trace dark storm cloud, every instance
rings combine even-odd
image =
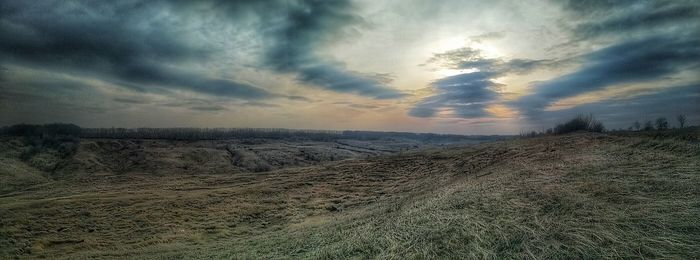
[[[133,90],[164,93],[173,88],[212,95],[246,99],[261,99],[279,97],[297,100],[306,98],[273,94],[261,88],[231,79],[212,78],[203,74],[176,68],[179,64],[202,63],[216,56],[219,51],[206,41],[189,39],[182,34],[182,27],[192,20],[203,20],[203,15],[215,17],[217,22],[243,25],[247,28],[256,28],[267,41],[262,47],[266,66],[278,72],[297,73],[299,81],[337,92],[345,92],[378,98],[394,98],[402,96],[400,92],[387,86],[385,82],[372,77],[346,70],[342,64],[321,59],[315,52],[325,43],[345,33],[354,24],[363,22],[355,13],[349,1],[288,0],[270,1],[234,1],[210,0],[193,2],[176,0],[99,2],[87,1],[18,1],[0,0],[0,54],[2,63],[98,78]]]
[[[492,58],[485,58],[479,50],[466,47],[436,54],[428,62],[452,69],[459,70],[476,70],[476,72],[465,73],[440,79],[430,84],[434,94],[423,99],[419,102],[409,111],[409,115],[416,117],[433,117],[440,111],[449,111],[453,116],[463,118],[477,118],[491,115],[486,110],[487,106],[495,102],[500,96],[499,90],[501,85],[497,84],[493,79],[510,74],[523,74],[539,69],[555,66],[560,62],[549,60],[535,60],[519,59],[507,60]]]
[[[352,93],[381,99],[402,97],[404,94],[388,86],[372,77],[349,71],[341,64],[320,58],[316,52],[325,43],[348,32],[352,25],[363,22],[362,18],[354,14],[352,4],[348,1],[343,0],[331,1],[308,0],[304,1],[288,1],[285,21],[270,32],[275,42],[267,52],[265,59],[266,64],[278,72],[297,73],[299,81],[311,84],[329,90],[339,92]]]
[[[700,65],[700,37],[695,33],[685,35],[655,36],[639,40],[623,42],[585,55],[585,59],[583,67],[577,71],[551,80],[536,84],[534,88],[534,93],[518,100],[513,103],[529,116],[535,116],[550,104],[557,100],[624,83],[656,81],[665,76],[669,76],[690,69],[697,69]]]
[[[172,64],[206,60],[212,52],[201,46],[196,46],[180,38],[177,28],[164,19],[151,18],[160,16],[166,2],[148,2],[122,1],[118,2],[62,1],[3,1],[0,12],[0,53],[6,62],[39,69],[53,70],[85,76],[91,76],[139,91],[156,91],[164,89],[181,89],[211,95],[250,99],[268,98],[274,96],[265,90],[248,84],[226,79],[219,79],[177,69],[169,65]]]

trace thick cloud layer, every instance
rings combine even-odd
[[[321,59],[316,52],[328,41],[345,33],[349,26],[362,22],[362,18],[353,14],[353,7],[349,1],[343,0],[334,1],[310,0],[308,1],[289,1],[286,19],[282,25],[272,31],[272,38],[276,40],[271,49],[267,52],[266,61],[268,65],[278,71],[297,73],[299,80],[331,91],[346,92],[377,98],[397,98],[405,95],[400,92],[370,77],[346,70],[342,64]]]
[[[202,15],[220,15],[223,23],[254,24],[263,31],[267,31],[273,44],[266,52],[265,63],[277,71],[298,73],[300,81],[338,92],[348,92],[379,98],[391,98],[402,96],[399,92],[367,77],[344,70],[341,65],[320,60],[314,53],[327,37],[331,37],[339,29],[358,20],[352,13],[352,7],[345,1],[208,1],[190,2],[174,1],[129,1],[107,2],[79,1],[2,1],[0,8],[0,54],[3,58],[2,63],[92,77],[134,90],[149,92],[161,92],[171,90],[185,90],[203,94],[243,99],[261,99],[286,96],[272,93],[263,88],[228,78],[219,78],[183,68],[182,64],[204,63],[220,54],[221,50],[206,41],[191,39],[181,33],[186,21],[206,19]],[[285,20],[274,20],[276,16],[287,16]]]
[[[169,89],[179,89],[217,96],[251,99],[268,98],[274,96],[266,90],[248,84],[220,78],[213,78],[176,68],[173,64],[205,60],[213,53],[204,46],[198,46],[178,37],[177,29],[172,26],[167,18],[153,18],[153,16],[167,16],[161,8],[167,8],[166,3],[153,2],[149,4],[133,1],[120,2],[62,1],[45,1],[37,2],[15,1],[4,1],[0,10],[0,53],[8,62],[38,69],[53,70],[97,78],[139,91],[161,91]]]

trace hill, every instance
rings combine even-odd
[[[42,168],[19,159],[18,143],[8,139],[3,142],[2,177],[13,181],[11,185],[4,183],[0,198],[0,257],[98,258],[103,257],[164,258],[487,258],[692,258],[700,254],[700,135],[692,130],[681,135],[601,134],[581,133],[389,153],[369,157],[274,168],[269,171],[253,172],[240,170],[203,172],[208,162],[196,163],[196,171],[176,167],[176,162],[153,143],[142,158],[149,162],[160,161],[146,168],[138,168],[130,156],[98,156],[91,162],[88,157],[98,154],[102,145],[83,141],[73,158],[58,161],[69,164],[56,168]],[[193,149],[193,156],[201,156],[204,150],[194,142],[174,149]],[[219,155],[207,154],[198,160],[217,160]],[[105,158],[119,158],[114,165],[100,162]],[[128,155],[133,148],[119,149]],[[124,167],[124,172],[110,167]],[[105,168],[90,168],[102,164]]]

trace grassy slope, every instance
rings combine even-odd
[[[169,257],[300,258],[434,258],[557,258],[644,257],[691,258],[700,254],[700,148],[698,142],[671,138],[655,139],[633,135],[618,136],[585,134],[506,141],[456,149],[435,150],[255,174],[150,176],[133,174],[125,175],[85,176],[45,183],[40,188],[0,194],[0,256],[96,257],[105,256],[163,258]]]

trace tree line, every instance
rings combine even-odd
[[[37,125],[21,124],[0,128],[0,133],[4,135],[19,136],[69,136],[83,138],[112,139],[156,139],[179,140],[211,140],[234,139],[273,139],[325,141],[331,141],[339,139],[368,140],[389,140],[408,139],[427,142],[454,142],[470,140],[494,139],[498,136],[471,136],[451,134],[365,131],[339,130],[307,130],[276,128],[113,128],[81,128],[76,125],[57,123],[58,124]]]
[[[669,124],[668,120],[664,117],[658,117],[655,121],[649,120],[642,125],[639,121],[635,121],[627,130],[632,131],[645,131],[660,130],[664,130],[669,129]],[[676,117],[678,124],[679,128],[685,128],[687,123],[687,117],[681,114]]]
[[[521,131],[520,136],[525,137],[531,137],[543,135],[557,135],[580,131],[595,132],[612,132],[625,131],[625,129],[616,129],[606,130],[602,122],[595,119],[593,115],[589,114],[590,115],[579,115],[572,119],[564,123],[558,124],[554,127],[539,132],[535,131],[527,132]],[[627,131],[647,131],[666,130],[670,128],[668,120],[664,117],[660,117],[653,121],[649,120],[642,124],[638,121],[635,121],[631,126],[627,128]],[[687,116],[680,114],[675,119],[677,120],[679,128],[684,128],[688,127],[687,122]]]

